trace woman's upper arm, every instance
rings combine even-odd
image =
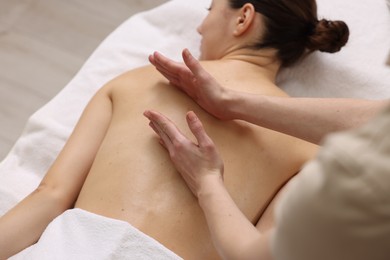
[[[99,148],[105,136],[111,120],[112,110],[112,104],[109,86],[101,88],[90,101],[81,116],[71,135],[57,158],[42,181],[40,187],[44,188],[48,188],[58,193],[63,198],[65,204],[70,205],[74,203],[79,193],[96,155]]]

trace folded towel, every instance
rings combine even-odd
[[[126,222],[108,218],[79,209],[75,209],[67,211],[55,219],[46,229],[38,242],[20,253],[9,259],[12,260],[66,260],[73,259],[88,260],[105,259],[109,260],[116,259],[142,259],[175,260],[183,259],[171,251],[152,238],[146,235]]]

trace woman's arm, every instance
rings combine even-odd
[[[373,101],[357,99],[286,98],[265,96],[239,92],[224,88],[208,73],[204,70],[198,61],[192,56],[188,50],[183,50],[183,57],[185,64],[175,62],[158,53],[152,54],[148,60],[175,86],[182,90],[207,111],[218,118],[223,120],[240,119],[315,143],[319,143],[325,135],[335,131],[343,130],[359,126],[365,123],[387,105],[390,101]]]
[[[198,199],[200,205],[205,215],[214,244],[220,256],[226,259],[271,259],[269,243],[269,234],[262,234],[256,228],[243,214],[236,205],[225,188],[223,181],[223,163],[219,155],[213,142],[205,132],[201,122],[193,112],[187,113],[187,121],[190,129],[196,138],[198,143],[196,144],[182,134],[170,120],[158,112],[146,111],[145,115],[150,121],[150,125],[159,136],[163,145],[168,151],[173,163],[184,179],[193,193]]]
[[[7,213],[0,218],[0,259],[5,259],[15,254],[36,242],[51,221],[66,210],[72,207],[77,198],[97,152],[107,130],[111,117],[112,106],[108,88],[103,88],[95,95],[86,108],[78,123],[68,141],[40,184],[38,188]]]

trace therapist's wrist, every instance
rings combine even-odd
[[[263,118],[264,113],[266,113],[267,104],[269,97],[263,95],[234,91],[233,90],[226,102],[226,106],[228,107],[229,113],[233,119],[243,120],[252,123],[261,125]]]
[[[220,92],[216,95],[213,96],[212,101],[212,108],[209,112],[218,118],[222,120],[231,120],[235,119],[233,114],[232,107],[234,104],[236,97],[235,98],[236,93],[233,90],[225,88],[221,88]]]
[[[227,90],[222,97],[222,99],[221,106],[225,108],[225,119],[231,120],[238,119],[242,119],[243,109],[242,103],[243,101],[242,93],[237,91],[231,90]]]
[[[216,173],[205,177],[200,181],[199,186],[197,193],[197,197],[200,205],[202,208],[206,206],[210,201],[210,199],[216,196],[221,193],[221,190],[225,190],[225,187],[222,175],[218,173]]]

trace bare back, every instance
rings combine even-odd
[[[171,163],[168,154],[158,142],[156,136],[148,125],[148,121],[143,116],[143,112],[148,109],[158,110],[172,119],[187,136],[191,136],[185,120],[185,113],[190,110],[195,111],[204,124],[206,131],[214,141],[225,163],[225,183],[232,197],[251,222],[256,224],[268,204],[280,187],[301,169],[302,164],[314,156],[316,147],[303,141],[240,121],[222,122],[209,115],[183,93],[169,85],[152,67],[145,67],[126,73],[109,83],[113,112],[108,130],[77,201],[75,206],[97,214],[126,221],[148,235],[154,238],[168,248],[186,259],[217,259],[218,257],[213,247],[205,219],[197,201]],[[240,73],[237,66],[216,61],[204,64],[205,68],[222,83],[226,86],[238,90],[261,94],[276,95],[286,95],[271,84],[259,84],[261,77],[250,72]]]

